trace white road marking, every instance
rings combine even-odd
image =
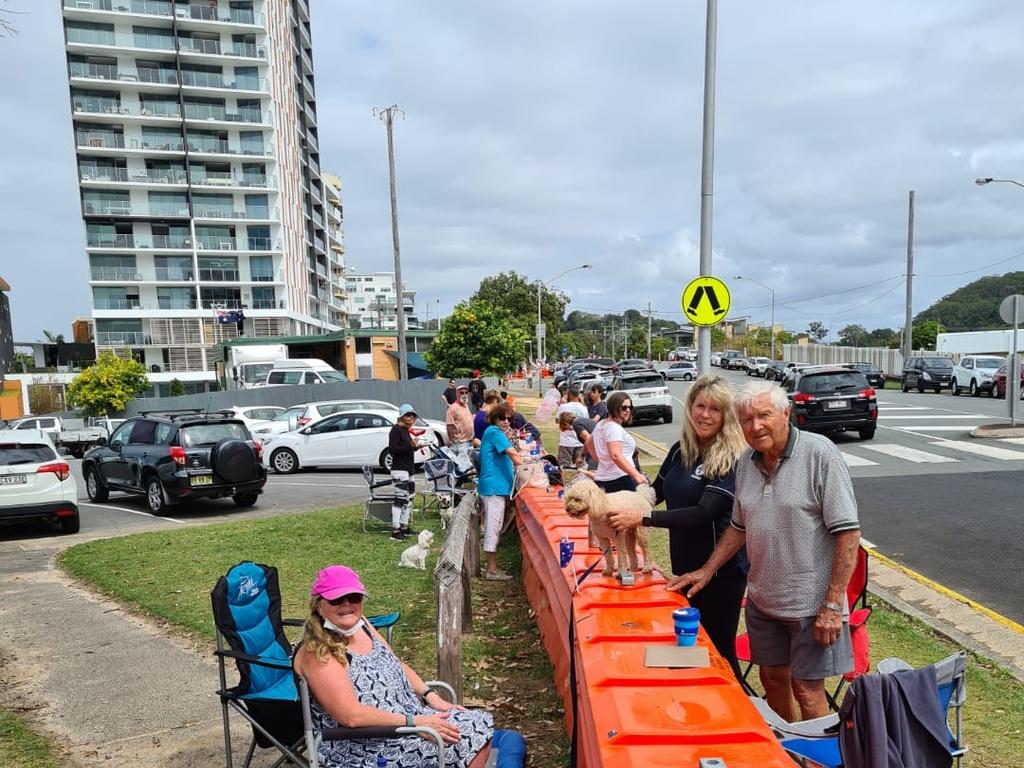
[[[358,484],[346,484],[326,483],[318,481],[306,482],[307,483],[298,482],[274,481],[270,484],[274,486],[317,487],[355,488],[366,488],[366,483]]]
[[[94,507],[100,509],[109,509],[116,510],[154,519],[167,521],[185,525],[188,524],[184,521],[172,518],[154,515],[148,512],[127,508],[105,504],[96,504],[91,502],[79,501],[79,506],[85,506]]]
[[[927,406],[898,406],[885,402],[879,401],[877,405],[885,407],[886,412],[895,411],[922,411],[931,410],[931,408]]]
[[[945,463],[958,462],[956,458],[944,456],[896,444],[865,444],[859,445],[859,447],[916,463]],[[939,446],[945,443],[934,443]]]
[[[897,420],[920,419],[976,419],[980,416],[976,414],[940,414],[918,415],[889,415],[888,412],[879,414],[879,419]]]
[[[865,458],[844,452],[841,452],[844,460],[848,467],[873,466],[877,466],[878,463]]]
[[[977,442],[961,441],[950,441],[935,444],[945,447],[966,452],[981,456],[1003,460],[1013,460],[1024,461],[1024,452],[1011,450],[998,447]]]
[[[1000,439],[1000,442],[1018,445],[1024,445],[1024,437],[1019,437],[1017,438],[1004,438]]]
[[[862,537],[860,541],[860,546],[866,549],[875,549],[876,545]]]
[[[981,425],[979,424],[967,424],[969,425],[943,426],[921,426],[905,427],[894,426],[889,428],[905,432],[914,433],[914,429],[923,432],[939,432],[943,431],[968,432]]]

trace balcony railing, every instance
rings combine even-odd
[[[90,267],[91,279],[95,281],[142,281],[142,276],[138,271],[136,267],[122,266],[94,266]]]
[[[199,237],[197,240],[199,250],[238,250],[237,239],[230,237]]]
[[[76,133],[76,143],[78,147],[101,148],[125,148],[125,143],[123,135],[119,134],[112,134],[88,132],[80,131]]]
[[[266,59],[266,48],[252,43],[235,42],[224,48],[220,40],[178,37],[179,51],[186,53],[198,53],[207,55],[230,56],[246,58]]]
[[[73,108],[76,113],[85,114],[99,114],[144,117],[163,117],[180,118],[181,114],[177,104],[151,102],[147,105],[124,104],[108,100],[101,101],[94,99],[74,99]]]
[[[163,151],[184,152],[184,141],[169,140],[158,138],[144,138],[140,139],[131,139],[128,149],[140,149],[158,151]]]
[[[236,299],[225,300],[221,299],[202,298],[202,307],[206,309],[241,309],[245,308],[241,301]]]
[[[110,181],[125,182],[129,181],[127,168],[117,167],[102,167],[88,166],[79,168],[80,176],[81,181]]]
[[[153,247],[159,249],[186,249],[191,248],[191,237],[180,235],[153,235]]]
[[[111,346],[142,345],[146,345],[151,343],[150,336],[142,332],[111,332],[97,331],[96,336],[96,345]]]
[[[274,282],[274,276],[272,272],[256,271],[252,271],[250,277],[252,282]]]
[[[270,238],[256,237],[251,236],[247,238],[248,244],[248,250],[253,251],[259,251],[280,250],[280,242],[272,245]]]
[[[260,146],[245,146],[233,145],[225,140],[199,140],[190,137],[188,144],[190,152],[266,157],[273,156],[271,148]]]
[[[167,0],[64,0],[64,7],[86,10],[120,11],[127,10],[133,13],[168,17],[172,15],[172,4]]]
[[[94,309],[100,309],[113,310],[136,309],[140,308],[140,303],[139,299],[111,299],[97,299],[94,303]]]
[[[84,30],[68,26],[68,44],[99,46],[107,46],[125,49],[129,48],[175,52],[175,40],[172,34],[163,35],[149,34],[119,34],[104,30]]]
[[[219,8],[204,6],[179,4],[176,8],[176,14],[178,18],[208,21],[215,21],[264,26],[264,14],[246,9]]]
[[[162,297],[158,297],[158,308],[164,310],[193,310],[197,308],[197,304],[195,299],[190,300],[178,300]]]
[[[119,69],[116,65],[104,64],[93,64],[81,62],[70,62],[70,72],[72,77],[100,80],[111,80],[125,82],[141,82],[151,84],[161,84],[176,85],[178,81],[176,71],[172,69],[148,68],[133,69]]]
[[[240,276],[237,269],[218,269],[204,268],[200,267],[199,272],[199,277],[201,281],[225,282],[240,282]]]
[[[221,121],[225,122],[263,124],[271,122],[269,113],[263,116],[259,110],[251,109],[238,112],[228,112],[225,108],[211,105],[199,105],[185,103],[185,115],[187,119],[196,120]]]
[[[190,267],[186,268],[178,267],[156,267],[155,270],[156,279],[167,281],[190,281],[194,280],[194,270]]]
[[[233,219],[266,220],[278,217],[278,209],[274,208],[273,212],[268,208],[250,208],[242,210],[233,210],[213,205],[204,205],[200,203],[193,203],[194,216],[198,218]]]
[[[266,90],[266,80],[262,78],[244,77],[232,80],[222,74],[182,70],[181,75],[181,81],[183,86],[236,90],[257,91],[261,92]]]
[[[133,234],[117,234],[87,233],[87,246],[94,248],[118,248],[127,249],[135,247]]]

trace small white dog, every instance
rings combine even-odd
[[[620,491],[607,494],[591,480],[583,477],[574,480],[565,490],[564,503],[567,514],[577,520],[587,516],[591,533],[598,541],[605,558],[605,567],[602,573],[606,576],[612,575],[614,569],[623,570],[639,570],[636,548],[639,544],[643,558],[643,573],[650,573],[653,565],[649,552],[647,529],[642,527],[618,531],[613,528],[608,520],[608,509],[636,509],[647,513],[655,504],[655,493],[649,485],[640,485],[636,491]]]
[[[426,570],[426,561],[434,536],[433,532],[426,530],[422,530],[418,535],[418,540],[416,544],[405,549],[401,554],[399,566],[403,567],[416,568],[420,570]]]

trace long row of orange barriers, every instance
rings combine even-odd
[[[727,663],[716,651],[702,628],[697,643],[708,648],[712,666],[704,668],[646,668],[645,647],[652,644],[675,644],[671,611],[688,604],[683,596],[664,590],[665,577],[656,570],[648,575],[637,573],[635,586],[622,586],[615,578],[602,576],[599,565],[574,592],[574,569],[578,576],[603,555],[588,546],[587,523],[569,518],[555,489],[525,488],[517,498],[517,523],[521,538],[524,585],[554,671],[556,687],[565,704],[567,729],[572,732],[569,631],[570,607],[575,618],[575,661],[578,696],[578,765],[583,768],[699,768],[702,759],[718,758],[726,768],[790,768],[794,765],[748,699]],[[564,534],[575,544],[574,564],[562,569],[559,563],[559,545]]]

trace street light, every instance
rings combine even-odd
[[[746,280],[756,284],[764,288],[770,292],[771,308],[771,314],[770,318],[771,328],[771,353],[770,357],[774,362],[775,354],[775,294],[774,289],[758,281],[751,278],[737,275],[734,279],[741,280]]]
[[[541,310],[541,303],[542,289],[546,286],[551,284],[570,272],[585,269],[591,269],[592,265],[585,263],[567,269],[545,282],[538,281],[537,286],[537,360],[544,359],[543,341],[545,340],[541,337],[540,329],[542,321]],[[540,387],[538,384],[538,392]],[[540,380],[540,374],[538,376]]]
[[[998,179],[990,177],[986,177],[984,178],[978,178],[974,181],[977,185],[982,186],[992,183],[1008,183],[1016,185],[1020,187],[1024,187],[1024,184],[1019,181],[1011,179]]]

